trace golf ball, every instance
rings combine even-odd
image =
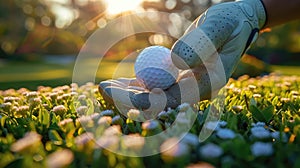
[[[179,73],[179,69],[172,63],[171,56],[171,52],[168,48],[161,46],[151,46],[146,48],[138,55],[134,67],[134,69],[137,80],[143,84],[147,89],[151,90],[155,88],[166,89],[170,87],[171,85],[175,83]]]

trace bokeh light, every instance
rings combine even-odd
[[[104,0],[105,4],[107,5],[106,12],[107,13],[110,15],[113,15],[128,11],[130,11],[138,9],[143,1],[144,0]]]

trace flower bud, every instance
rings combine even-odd
[[[161,156],[164,162],[169,163],[174,163],[182,165],[183,162],[189,162],[189,160],[188,158],[190,154],[190,151],[188,145],[179,141],[177,138],[170,138],[163,143],[160,148]]]
[[[102,116],[110,116],[110,117],[114,116],[114,114],[113,110],[104,110],[106,111],[103,111],[99,114]]]
[[[136,109],[130,109],[127,113],[128,118],[135,121],[136,120],[138,119],[140,115],[140,111]]]
[[[113,117],[112,120],[112,124],[114,125],[118,125],[123,126],[124,122],[123,117],[122,119],[120,115],[117,115]]]
[[[58,106],[53,107],[53,111],[56,115],[57,114],[61,116],[63,115],[67,112],[67,108],[66,107],[62,105],[58,105]]]

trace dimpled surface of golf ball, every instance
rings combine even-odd
[[[176,82],[179,72],[178,68],[172,63],[171,56],[171,52],[168,48],[161,46],[151,46],[146,48],[138,55],[134,67],[135,74],[138,81],[142,83],[147,89],[151,90],[155,88],[166,89]]]

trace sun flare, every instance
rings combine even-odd
[[[107,6],[106,12],[111,15],[119,14],[123,12],[132,11],[138,8],[139,8],[143,1],[144,0],[105,0],[105,2]]]

